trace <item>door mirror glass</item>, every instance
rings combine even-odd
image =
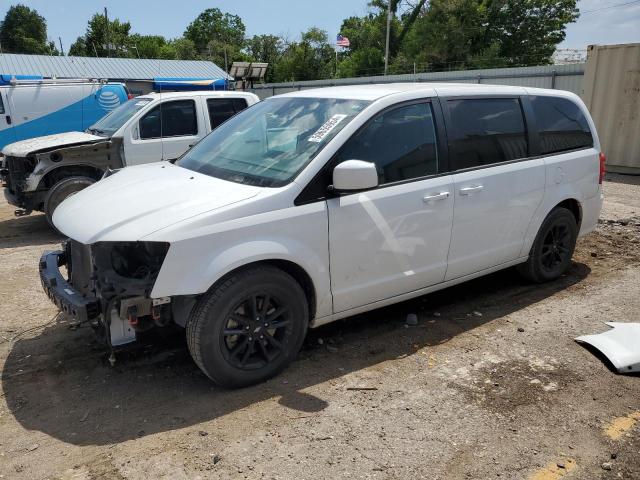
[[[333,188],[337,191],[357,191],[370,189],[378,186],[378,175],[376,167],[373,163],[360,160],[347,160],[336,166],[333,171]]]

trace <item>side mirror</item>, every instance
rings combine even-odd
[[[347,160],[337,165],[333,171],[333,189],[339,192],[357,191],[370,189],[378,186],[378,176],[375,164],[360,160]]]

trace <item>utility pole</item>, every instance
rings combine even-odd
[[[59,36],[60,50],[61,55],[64,56],[64,53],[62,41],[60,36]]]
[[[389,54],[390,32],[391,23],[392,15],[392,4],[394,0],[388,0],[386,31],[385,59],[384,72],[385,77],[388,71]]]
[[[106,27],[105,33],[105,37],[107,53],[107,58],[111,57],[110,56],[110,52],[109,33],[109,24],[107,8],[105,6],[104,10],[105,22],[105,29]]]

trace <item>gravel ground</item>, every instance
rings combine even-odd
[[[42,215],[14,218],[10,206],[0,200],[0,367],[3,373],[0,394],[0,479],[205,479],[250,478],[509,479],[640,479],[640,376],[618,376],[599,358],[573,341],[574,336],[605,331],[604,321],[640,321],[640,180],[636,177],[611,176],[605,186],[607,197],[598,231],[580,241],[570,272],[558,281],[540,286],[527,284],[509,270],[404,303],[355,317],[312,331],[297,361],[280,376],[260,386],[229,392],[213,386],[191,361],[182,335],[150,336],[111,367],[89,328],[79,328],[55,310],[40,289],[36,264],[42,251],[55,247],[60,240],[50,231]],[[418,314],[418,326],[408,327],[404,323],[408,313]]]

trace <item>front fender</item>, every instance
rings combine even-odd
[[[109,168],[122,168],[123,162],[120,156],[119,146],[122,141],[118,137],[100,142],[57,149],[35,154],[38,162],[33,172],[26,180],[26,191],[34,191],[41,188],[45,178],[57,171],[68,169],[90,169],[98,171],[105,171]],[[58,161],[51,160],[57,156]]]
[[[261,261],[282,260],[294,263],[300,267],[309,275],[316,293],[316,307],[315,318],[332,314],[332,301],[330,292],[327,219],[323,202],[321,208],[308,206],[311,211],[294,222],[286,222],[285,217],[268,225],[260,222],[253,224],[248,222],[245,227],[172,242],[151,294],[153,298],[181,295],[197,295],[205,292],[225,275],[244,266]],[[295,208],[308,208],[304,206]]]

